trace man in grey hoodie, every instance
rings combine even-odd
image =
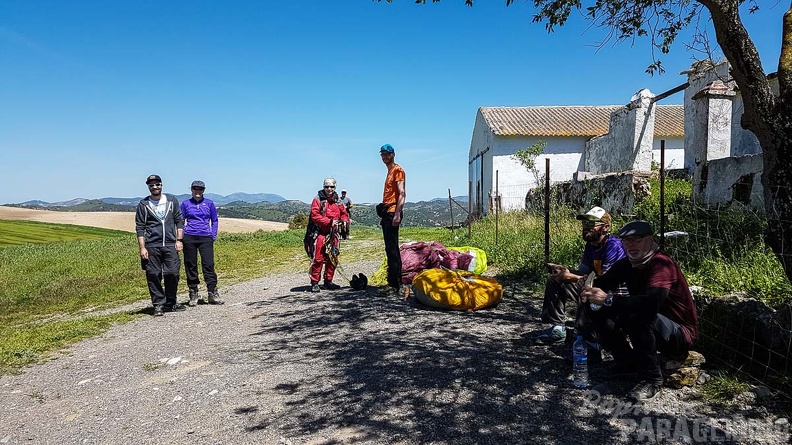
[[[173,312],[186,310],[185,306],[177,303],[177,293],[181,261],[178,253],[183,247],[182,242],[184,223],[178,200],[175,196],[162,193],[162,181],[159,175],[149,175],[146,181],[150,195],[140,201],[137,207],[135,219],[141,265],[145,271],[155,316],[162,316],[164,311]]]

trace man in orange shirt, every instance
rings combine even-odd
[[[389,285],[395,292],[399,291],[401,285],[402,265],[399,247],[399,227],[402,221],[404,204],[406,196],[405,185],[405,173],[401,166],[394,162],[395,154],[394,148],[389,144],[384,144],[380,150],[381,159],[388,169],[384,185],[383,198],[382,202],[378,207],[378,214],[381,218],[380,224],[382,228],[388,267],[387,280]]]

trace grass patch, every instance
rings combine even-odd
[[[0,248],[17,245],[53,243],[66,241],[99,239],[123,235],[126,232],[81,226],[12,220],[0,220]]]
[[[724,373],[719,373],[712,376],[713,377],[702,386],[700,392],[704,399],[714,404],[724,405],[728,406],[734,403],[735,398],[739,395],[748,391],[752,386]]]
[[[16,372],[21,368],[32,363],[36,363],[47,357],[53,351],[60,350],[75,342],[104,333],[115,324],[128,322],[141,315],[124,312],[92,317],[13,327],[7,326],[0,327],[0,374],[4,374]]]

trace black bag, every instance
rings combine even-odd
[[[350,281],[350,285],[352,289],[357,290],[365,290],[367,286],[368,282],[366,275],[361,272],[358,276],[358,274],[353,275]]]
[[[383,218],[387,215],[385,211],[389,206],[384,203],[378,203],[376,207],[376,213],[378,217]]]

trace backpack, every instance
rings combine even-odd
[[[304,239],[304,248],[309,258],[313,259],[314,255],[316,240],[319,234],[319,228],[309,216]],[[318,195],[320,202],[320,212],[324,217],[326,208],[327,200],[322,193]]]

